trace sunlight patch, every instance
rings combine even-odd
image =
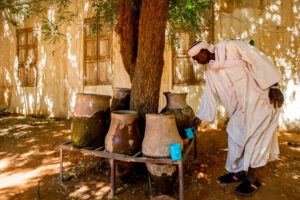
[[[46,175],[52,175],[56,173],[57,173],[57,164],[53,164],[55,165],[42,166],[30,171],[26,170],[22,170],[25,172],[20,172],[18,173],[11,171],[0,175],[0,189],[2,188],[13,187],[18,185],[22,185],[26,184],[27,187],[33,186],[40,177]]]
[[[3,169],[8,166],[10,162],[9,161],[8,159],[2,159],[4,160],[0,160],[0,169]]]

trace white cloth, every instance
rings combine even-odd
[[[197,117],[202,120],[208,123],[214,122],[216,108],[221,100],[230,119],[227,126],[228,138],[228,153],[226,165],[226,169],[231,172],[247,171],[249,167],[257,168],[264,165],[268,162],[277,158],[279,152],[276,129],[278,122],[278,111],[270,103],[268,95],[269,89],[262,89],[254,77],[249,65],[247,66],[224,68],[217,71],[208,68],[207,73],[207,81]],[[239,50],[233,45],[226,45],[226,59],[232,60],[242,58]]]
[[[215,46],[214,53],[215,51],[216,62],[218,62],[220,66],[223,66],[226,59],[227,61],[231,57],[237,57],[247,62],[250,70],[254,78],[258,84],[262,89],[265,89],[280,81],[282,77],[280,73],[277,69],[272,63],[269,58],[256,48],[248,43],[250,41],[238,40],[224,40],[219,43]]]
[[[241,59],[234,59],[230,60],[226,60],[223,64],[224,65],[220,65],[220,63],[215,61],[216,60],[210,60],[209,64],[211,69],[215,71],[225,68],[236,67],[240,67],[247,66],[247,63]]]

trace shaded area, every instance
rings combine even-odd
[[[71,125],[70,120],[63,120],[21,116],[2,116],[0,120],[0,193],[1,199],[37,199],[39,190],[40,199],[109,199],[110,189],[109,165],[106,160],[66,151],[64,153],[64,183],[59,183],[59,144],[70,140],[70,131]],[[202,128],[197,136],[198,146],[198,157],[195,161],[191,151],[184,166],[185,190],[185,199],[245,199],[235,195],[234,190],[237,184],[229,185],[221,185],[215,180],[226,172],[224,167],[227,151],[227,134],[224,130],[208,129]],[[279,140],[281,153],[280,160],[270,163],[265,167],[258,170],[258,175],[263,187],[253,196],[246,199],[300,199],[300,177],[300,134],[288,132],[279,132]],[[135,200],[150,199],[150,194],[147,176],[144,165],[139,165],[130,176],[123,180],[117,180],[117,199]],[[152,195],[157,196],[161,193],[157,185],[152,184]],[[169,195],[178,199],[178,184]]]

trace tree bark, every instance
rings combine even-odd
[[[119,3],[119,13],[118,22],[115,28],[116,33],[120,36],[120,52],[125,70],[126,70],[130,77],[131,79],[134,68],[135,64],[137,55],[137,51],[138,31],[138,23],[139,15],[138,11],[135,11],[133,7],[130,5],[129,1],[124,1],[120,0]],[[134,2],[138,7],[139,2],[138,0],[134,0]]]
[[[139,26],[138,47],[136,64],[133,72],[131,72],[132,76],[131,81],[132,79],[131,101],[130,108],[139,112],[139,115],[143,117],[145,113],[154,113],[158,112],[159,101],[161,80],[164,63],[163,57],[165,45],[165,34],[168,15],[168,11],[170,0],[142,0],[141,11],[140,13]]]

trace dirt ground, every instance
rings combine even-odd
[[[70,140],[70,130],[71,124],[70,120],[62,120],[20,116],[1,116],[0,121],[0,199],[19,199],[23,200],[46,199],[54,200],[63,199],[108,199],[110,194],[109,165],[105,159],[96,158],[72,152],[66,152],[64,159],[64,183],[59,183],[59,144]],[[273,162],[258,170],[258,176],[263,186],[254,196],[245,198],[235,195],[234,190],[238,184],[222,185],[216,181],[219,176],[226,173],[225,164],[227,149],[227,133],[223,130],[203,129],[197,133],[198,155],[197,159],[193,159],[193,151],[191,151],[184,165],[184,194],[186,200],[229,199],[270,199],[274,200],[285,199],[300,199],[300,133],[279,132],[280,160]],[[116,199],[137,200],[148,199],[161,194],[160,189],[152,182],[150,191],[148,177],[144,165],[140,164],[126,181],[118,179]],[[178,185],[169,193],[171,197],[178,199]]]

